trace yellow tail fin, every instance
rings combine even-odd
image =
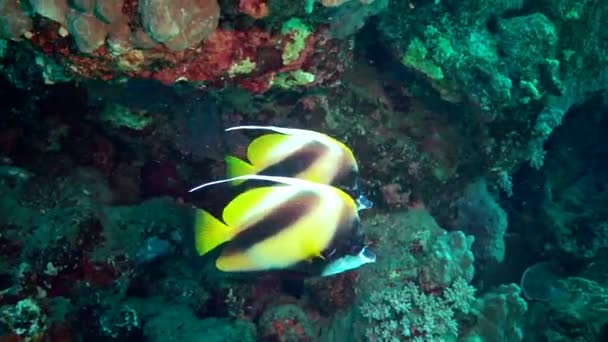
[[[225,160],[226,164],[227,176],[228,178],[232,178],[240,176],[251,175],[256,173],[254,166],[244,161],[233,156],[226,156]],[[244,180],[236,180],[231,182],[232,185],[238,185],[244,182]]]
[[[200,209],[196,209],[195,216],[194,230],[195,240],[195,247],[199,255],[203,255],[214,249],[218,246],[228,241],[232,238],[231,229],[208,212]]]

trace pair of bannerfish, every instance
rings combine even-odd
[[[271,131],[252,140],[247,149],[247,162],[232,156],[226,156],[227,179],[206,183],[189,190],[193,192],[212,185],[225,183],[237,187],[247,183],[263,184],[246,187],[227,203],[221,213],[221,218],[217,218],[207,211],[196,209],[194,228],[195,246],[199,255],[204,255],[221,247],[219,256],[215,260],[216,267],[223,272],[243,272],[277,270],[306,269],[313,275],[329,276],[357,268],[367,263],[375,262],[376,255],[366,247],[360,223],[359,210],[371,208],[372,204],[361,192],[357,162],[351,150],[344,144],[324,134],[308,130],[284,128],[271,126],[238,126],[225,130],[262,130]]]

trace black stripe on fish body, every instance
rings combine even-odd
[[[351,167],[346,168],[347,164],[342,164],[338,174],[335,177],[331,185],[338,188],[342,190],[355,199],[358,198],[361,193],[359,182],[359,175],[357,171]]]
[[[310,191],[302,191],[288,199],[265,216],[249,227],[247,227],[235,236],[228,244],[224,250],[223,255],[231,255],[245,251],[254,245],[266,239],[271,238],[282,231],[289,228],[301,218],[309,214],[319,205],[321,199],[317,193]]]
[[[361,231],[358,217],[343,215],[342,219],[334,237],[327,248],[321,253],[324,259],[319,258],[315,258],[312,262],[308,261],[303,261],[289,267],[285,272],[293,272],[293,274],[305,277],[319,276],[328,264],[334,260],[338,259],[348,254],[355,255],[364,247],[364,237]],[[354,246],[357,250],[353,250]]]
[[[352,155],[347,153],[343,153],[341,163],[337,166],[339,167],[331,185],[332,185],[341,189],[347,193],[353,198],[358,198],[360,194],[359,183],[359,175],[357,163],[352,157]]]
[[[346,207],[342,209],[339,225],[333,238],[329,245],[321,254],[326,258],[326,261],[330,261],[348,254],[356,254],[359,250],[354,250],[364,247],[364,236],[361,229],[360,218],[355,214],[353,215],[352,209]]]
[[[259,173],[260,175],[293,177],[309,168],[312,165],[326,153],[327,146],[317,141],[311,141],[292,153],[282,160],[261,170]]]

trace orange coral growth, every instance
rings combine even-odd
[[[246,14],[256,19],[260,19],[266,17],[269,13],[269,9],[267,4],[265,0],[240,0],[239,5],[239,11],[244,14]]]

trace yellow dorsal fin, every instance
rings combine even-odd
[[[255,174],[258,170],[255,170],[254,166],[244,161],[233,156],[225,156],[227,178],[232,178],[242,176]],[[241,184],[246,180],[235,180],[230,183],[235,186]]]
[[[196,209],[195,216],[194,230],[195,240],[195,247],[199,255],[203,255],[214,249],[218,246],[230,240],[234,234],[231,232],[231,228],[223,223],[206,211],[200,209]]]
[[[269,159],[270,151],[274,149],[278,146],[282,144],[287,142],[292,136],[280,134],[266,134],[254,139],[248,147],[247,156],[252,165],[257,168],[263,168],[273,163]]]
[[[239,195],[230,202],[224,209],[222,215],[223,220],[230,226],[235,227],[241,226],[245,215],[252,213],[252,208],[257,205],[258,205],[273,191],[279,191],[279,187],[262,187],[260,188],[255,188],[247,191]],[[263,211],[264,207],[259,209]]]

